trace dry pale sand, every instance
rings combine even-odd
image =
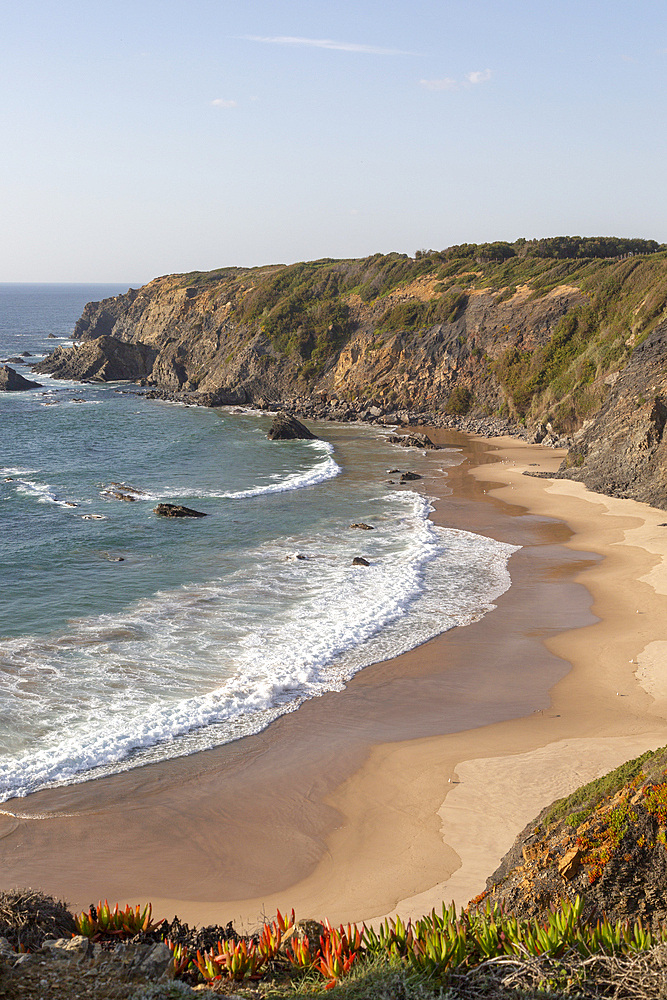
[[[524,477],[521,470],[530,466],[553,472],[562,455],[512,440],[485,441],[442,432],[444,442],[461,448],[461,463],[444,482],[437,474],[437,453],[428,456],[427,492],[442,495],[433,519],[523,545],[510,562],[513,585],[481,621],[445,634],[403,656],[365,669],[343,691],[312,700],[259,735],[206,753],[5,804],[0,820],[0,888],[29,883],[68,898],[78,908],[102,896],[129,903],[150,899],[159,915],[177,914],[189,922],[255,924],[260,913],[295,907],[299,916],[327,916],[331,921],[373,919],[392,912],[412,917],[453,898],[462,905],[479,892],[520,829],[550,801],[646,749],[667,743],[666,596],[667,514],[637,503],[590,494],[577,483]]]

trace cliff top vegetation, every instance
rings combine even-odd
[[[582,293],[580,303],[566,312],[545,343],[524,344],[519,334],[498,351],[477,348],[483,367],[491,372],[506,394],[506,416],[521,421],[545,418],[562,433],[571,432],[600,407],[605,395],[604,376],[622,366],[631,351],[660,322],[667,304],[667,245],[644,239],[563,236],[545,239],[455,245],[442,250],[418,250],[413,257],[396,253],[351,260],[330,259],[247,269],[231,268],[176,276],[178,284],[194,296],[217,285],[229,302],[233,317],[251,330],[263,332],[279,354],[298,358],[306,385],[319,377],[356,330],[361,308],[370,314],[377,334],[405,336],[415,344],[430,330],[463,320],[471,294],[484,291],[493,294],[496,306],[514,299],[519,291],[523,300],[535,301],[564,286]],[[458,339],[469,336],[464,321]]]

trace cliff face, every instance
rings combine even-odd
[[[611,391],[596,416],[578,434],[559,472],[559,477],[580,480],[591,490],[621,497],[628,497],[667,509],[667,441],[663,435],[667,418],[667,322],[663,322],[633,352],[623,371],[610,375]]]
[[[532,298],[530,288],[520,288],[500,304],[496,291],[481,289],[462,293],[457,316],[419,331],[382,329],[382,319],[392,308],[433,300],[435,279],[420,278],[374,301],[364,302],[357,293],[343,296],[350,332],[341,347],[332,351],[321,370],[308,377],[302,354],[279,349],[259,323],[248,323],[242,312],[243,299],[254,289],[252,274],[243,284],[222,282],[201,289],[183,286],[180,276],[157,279],[139,290],[86,306],[72,336],[82,344],[71,349],[59,349],[35,369],[68,378],[147,379],[151,385],[174,392],[196,392],[223,399],[288,401],[296,395],[335,394],[342,398],[363,399],[384,406],[399,405],[444,410],[456,385],[474,395],[476,410],[488,414],[503,405],[505,393],[492,371],[493,360],[514,343],[527,350],[547,342],[559,320],[587,297],[577,287],[558,287],[539,299]]]

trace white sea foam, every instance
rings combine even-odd
[[[25,479],[15,479],[17,492],[35,499],[40,503],[50,503],[66,507],[70,507],[79,505],[74,501],[60,498],[54,491],[52,486],[47,483],[43,483],[38,481]]]
[[[309,469],[284,475],[278,474],[271,476],[271,482],[236,491],[225,491],[198,489],[183,487],[179,489],[155,490],[136,496],[135,499],[154,501],[177,497],[185,499],[190,498],[207,498],[242,499],[271,494],[291,491],[319,484],[337,476],[343,471],[333,457],[334,448],[328,441],[307,441],[307,446],[318,452],[323,452],[326,456]]]
[[[0,798],[6,799],[56,784],[67,783],[212,746],[261,729],[279,715],[296,709],[304,700],[341,687],[360,667],[411,648],[445,629],[473,621],[492,608],[494,599],[510,585],[506,562],[516,547],[462,531],[435,527],[427,518],[430,507],[423,497],[408,491],[386,496],[374,533],[345,533],[339,523],[310,537],[287,537],[260,545],[249,557],[244,567],[218,580],[159,593],[128,608],[125,614],[75,620],[67,632],[44,638],[2,640],[0,652]],[[352,567],[351,555],[365,555],[371,566]],[[298,550],[307,560],[290,559]]]

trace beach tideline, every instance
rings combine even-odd
[[[218,749],[77,786],[37,793],[0,818],[0,851],[4,884],[29,884],[64,897],[77,909],[100,897],[122,902],[152,901],[154,913],[200,924],[232,920],[247,928],[264,912],[295,907],[298,916],[361,921],[392,913],[413,917],[452,897],[460,905],[479,892],[520,830],[545,804],[643,751],[667,743],[665,683],[661,680],[667,586],[665,513],[634,502],[590,494],[578,483],[523,477],[523,470],[555,471],[562,453],[508,439],[487,441],[440,430],[444,444],[461,447],[463,461],[444,478],[437,475],[437,452],[432,454],[433,478],[424,482],[428,494],[442,493],[433,520],[525,545],[510,561],[513,586],[480,622],[444,634],[398,658],[366,668],[344,690],[311,700],[258,735]]]

